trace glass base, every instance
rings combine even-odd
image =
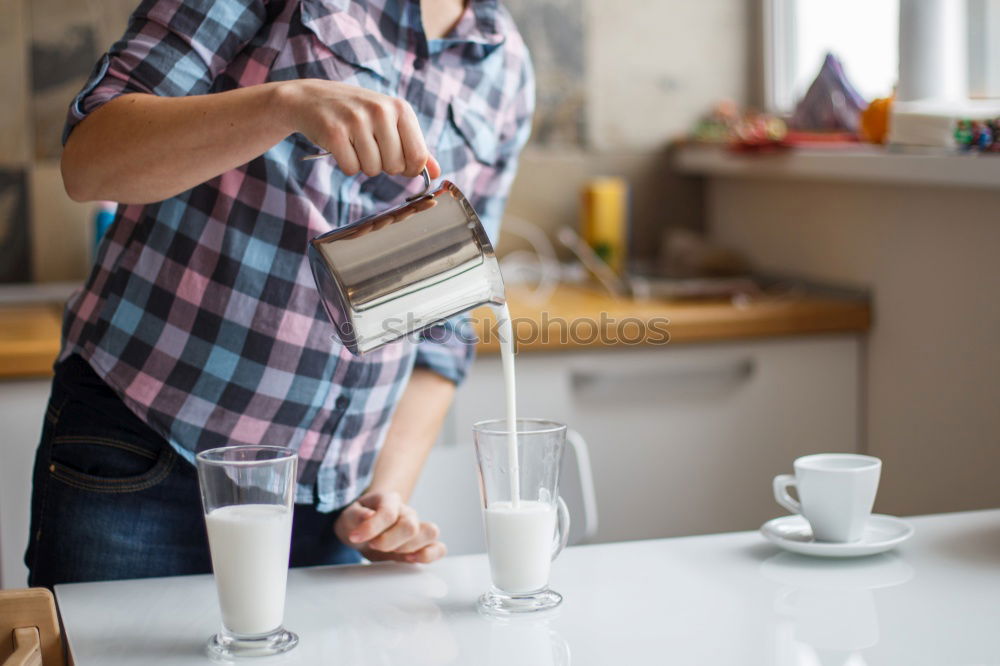
[[[251,657],[263,657],[272,656],[286,652],[294,648],[299,642],[298,636],[294,633],[280,627],[274,631],[266,634],[251,636],[245,636],[231,633],[224,628],[209,640],[207,646],[207,654],[215,661],[230,661],[236,659]]]
[[[478,601],[478,607],[481,613],[498,616],[505,616],[548,611],[556,608],[562,603],[563,597],[557,592],[548,588],[533,593],[522,595],[509,595],[495,588],[491,588],[491,590],[483,594]]]

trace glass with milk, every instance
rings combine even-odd
[[[235,446],[208,450],[197,455],[197,465],[214,574],[222,619],[222,630],[208,641],[209,656],[225,659],[250,656],[268,656],[288,651],[298,643],[298,636],[282,627],[288,568],[297,462],[296,452],[286,448],[263,446]]]
[[[507,419],[476,423],[474,434],[489,560],[493,586],[479,600],[480,609],[488,613],[502,615],[542,611],[556,607],[562,600],[562,596],[548,587],[551,563],[566,545],[569,531],[569,513],[558,493],[559,470],[566,438],[566,426],[555,422],[531,419],[517,419],[512,430]]]

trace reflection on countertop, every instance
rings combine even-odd
[[[914,568],[896,553],[890,553],[850,560],[813,559],[789,553],[780,553],[764,561],[760,566],[761,576],[778,585],[773,596],[775,666],[796,666],[802,664],[831,664],[861,666],[867,663],[861,651],[877,646],[880,636],[879,615],[875,590],[904,584],[914,577]]]

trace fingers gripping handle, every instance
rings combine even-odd
[[[422,192],[416,195],[406,198],[406,201],[410,201],[421,198],[429,193],[431,189],[431,180],[426,165],[423,169],[421,174],[424,181],[424,187]],[[333,156],[332,153],[328,151],[324,151],[319,153],[304,156],[300,158],[300,161],[311,161]]]
[[[796,485],[794,475],[786,474],[775,476],[773,483],[773,487],[775,499],[780,505],[792,513],[801,514],[801,504],[788,493],[788,488]]]
[[[557,527],[553,547],[552,560],[555,560],[567,544],[569,536],[570,524],[570,517],[568,507],[560,495],[557,499]]]
[[[406,198],[407,202],[422,198],[428,194],[432,188],[431,181],[427,167],[425,166],[422,171],[422,175],[424,183],[423,191],[418,194]]]

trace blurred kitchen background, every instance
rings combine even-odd
[[[526,321],[625,318],[669,320],[669,345],[582,339],[525,342],[518,355],[519,401],[524,415],[564,420],[580,434],[563,474],[578,515],[575,540],[607,541],[754,528],[781,511],[771,500],[770,479],[799,455],[822,451],[865,451],[885,461],[876,511],[903,515],[1000,506],[1000,306],[1000,141],[993,142],[1000,110],[1000,0],[637,0],[624,4],[602,0],[507,0],[535,56],[539,101],[532,142],[524,152],[499,243],[514,315]],[[59,303],[87,274],[101,217],[97,207],[68,200],[59,173],[60,134],[67,105],[100,54],[122,31],[135,0],[3,0],[0,17],[0,264],[0,416],[5,426],[0,477],[0,572],[5,586],[21,575],[30,463],[48,394],[47,374],[58,345]],[[501,415],[501,374],[495,347],[485,343],[414,499],[420,509],[443,523],[454,553],[475,550],[480,540],[468,432],[474,420]],[[455,513],[454,493],[467,493],[469,511]]]

